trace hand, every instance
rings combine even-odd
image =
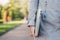
[[[35,38],[34,27],[35,26],[30,26],[30,36],[34,38]]]

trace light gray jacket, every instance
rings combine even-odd
[[[40,27],[40,33],[47,35],[49,38],[48,40],[60,40],[60,0],[39,0],[39,5],[38,4],[38,0],[29,0],[28,11],[29,9],[28,21],[28,25],[35,25],[35,19],[37,16],[36,15],[36,11],[38,15],[38,11],[36,10],[41,9],[40,11],[42,11],[40,15],[41,15],[40,19],[40,23],[41,27],[40,25],[41,29]],[[39,6],[39,8],[37,7]]]

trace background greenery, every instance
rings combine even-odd
[[[0,18],[1,20],[3,16],[2,15],[3,10],[4,10],[8,7],[10,6],[9,11],[10,9],[12,20],[14,20],[19,19],[16,21],[23,19],[25,18],[23,17],[27,17],[28,12],[27,7],[27,0],[24,0],[24,2],[23,0],[19,1],[21,0],[9,0],[11,1],[7,4],[3,6],[4,5],[0,5]],[[23,12],[20,11],[23,9]],[[23,1],[23,2],[20,2],[22,1]],[[25,13],[25,11],[26,11],[26,12]]]
[[[20,24],[4,24],[0,23],[0,36],[4,34],[10,30],[13,29],[19,25]]]
[[[12,20],[20,20],[24,18],[24,14],[21,12],[20,11],[21,8],[16,8],[11,10],[12,12]]]
[[[21,1],[23,1],[23,2],[20,2],[20,0],[10,0],[10,2],[7,4],[6,5],[0,5],[0,20],[2,20],[3,19],[3,13],[4,11],[7,7],[10,6],[10,8],[9,8],[9,12],[11,12],[11,18],[12,18],[12,21],[19,21],[25,18],[24,17],[26,18],[28,14],[28,10],[27,10],[27,0],[24,0],[24,1],[22,0]],[[0,21],[0,36],[7,32],[10,30],[18,26],[17,25],[19,25],[19,24],[3,24],[3,21]],[[23,10],[22,9],[23,9]],[[21,10],[22,10],[22,11]]]
[[[4,6],[0,5],[0,19],[2,19],[2,13],[3,7]]]

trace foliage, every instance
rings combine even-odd
[[[0,5],[0,19],[2,19],[2,9],[3,9],[2,5]]]
[[[26,12],[28,15],[28,12],[26,6],[25,5],[27,4],[27,0],[26,1],[26,3],[21,5],[22,1],[20,4],[20,0],[10,0],[10,1],[6,6],[0,7],[0,18],[1,20],[3,16],[1,16],[2,14],[2,10],[6,10],[4,9],[6,8],[9,6],[10,6],[9,10],[10,9],[9,13],[11,10],[11,14],[8,15],[11,15],[12,20],[20,20],[24,18],[25,16],[25,14],[19,11],[23,8],[25,9],[26,8]],[[21,6],[24,5],[23,7]],[[24,1],[25,3],[25,0]],[[3,9],[2,9],[2,8],[3,8]]]
[[[24,17],[23,13],[20,12],[20,8],[14,8],[16,9],[12,9],[12,20],[16,20],[17,18],[17,20],[21,19],[25,18]]]

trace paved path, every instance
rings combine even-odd
[[[29,28],[25,26],[27,25],[24,24],[22,25],[21,25],[12,30],[0,37],[0,40],[32,40],[32,39],[29,35]]]

